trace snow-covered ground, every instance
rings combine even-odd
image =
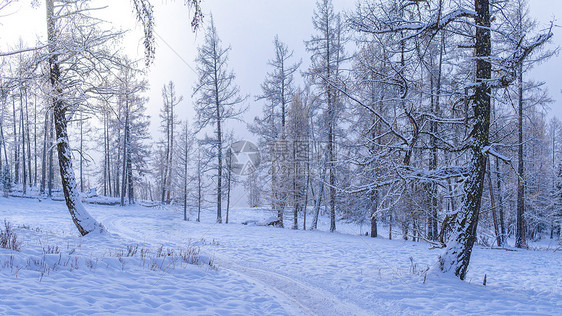
[[[88,314],[92,313],[212,315],[362,315],[444,314],[557,315],[562,311],[562,251],[547,250],[526,250],[510,251],[477,247],[474,252],[467,280],[463,282],[446,276],[425,273],[435,262],[441,250],[429,250],[427,244],[362,236],[358,225],[340,223],[336,233],[240,225],[245,220],[263,220],[272,214],[256,209],[234,209],[230,215],[231,224],[215,224],[213,210],[203,212],[201,223],[193,221],[195,214],[189,215],[192,220],[185,222],[180,212],[170,208],[133,206],[129,207],[87,205],[88,211],[106,226],[108,233],[79,237],[63,202],[36,199],[0,198],[0,220],[9,220],[22,243],[20,252],[0,248],[0,314]],[[481,285],[486,274],[487,286]],[[320,228],[326,228],[325,218]]]

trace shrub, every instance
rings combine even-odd
[[[0,229],[0,248],[11,249],[16,251],[20,251],[21,247],[21,242],[17,240],[17,235],[13,230],[12,226],[11,225],[8,221],[4,220],[4,224],[5,228],[4,229]]]

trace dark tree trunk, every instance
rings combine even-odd
[[[222,223],[222,213],[221,215],[222,207],[222,165],[223,161],[222,156],[222,135],[220,117],[220,110],[218,102],[217,105],[217,117],[220,119],[217,119],[217,164],[218,168],[217,173],[217,218],[216,223]]]
[[[493,220],[494,230],[496,237],[497,246],[500,247],[502,246],[501,238],[501,234],[499,230],[499,228],[496,209],[495,198],[492,181],[491,174],[490,159],[488,159],[488,168],[487,177],[488,185],[489,189],[490,201],[492,216]]]
[[[41,170],[41,175],[40,194],[44,194],[45,193],[47,170],[47,149],[48,151],[47,144],[48,134],[50,123],[50,111],[47,109],[45,113],[45,119],[43,143],[42,157]]]
[[[27,141],[27,156],[28,178],[28,183],[29,187],[33,187],[32,159],[31,152],[31,144],[30,125],[29,121],[28,100],[28,95],[26,90],[25,99],[25,126]]]
[[[34,179],[33,184],[35,188],[37,188],[38,174],[38,159],[37,138],[37,96],[35,93],[34,98]],[[0,169],[1,171],[1,166]]]
[[[80,185],[80,192],[84,192],[84,187],[83,166],[83,113],[81,110],[79,119],[80,121],[80,143],[79,158],[80,156],[79,165]]]
[[[517,202],[515,247],[520,248],[526,248],[525,225],[524,213],[525,209],[525,180],[524,157],[523,130],[523,77],[522,70],[523,72],[522,62],[518,66],[518,76],[517,80],[518,88],[518,166],[517,189]]]
[[[107,110],[105,113],[106,126],[105,127],[105,134],[106,132],[105,138],[106,144],[105,142],[106,149],[105,147],[106,160],[107,184],[108,196],[113,196],[112,193],[112,187],[111,174],[112,170],[111,165],[110,144],[109,131],[109,114]]]
[[[20,165],[19,158],[19,145],[18,138],[17,125],[17,121],[16,117],[17,117],[15,104],[15,100],[16,99],[12,98],[13,121],[13,125],[14,145],[14,177],[13,182],[16,184],[20,183],[19,182],[19,169]]]
[[[307,153],[306,165],[307,175],[305,189],[304,203],[303,214],[303,230],[306,230],[307,209],[308,207],[308,195],[310,183],[310,169],[309,156]]]
[[[377,214],[379,194],[378,190],[374,190],[371,194],[371,205],[370,220],[371,228],[370,237],[374,238],[378,236],[377,225]]]
[[[187,189],[188,167],[188,139],[187,124],[186,122],[186,127],[185,140],[184,138],[185,143],[184,156],[184,180],[183,185],[184,193],[183,200],[183,205],[184,221],[187,221],[187,193],[188,193]]]
[[[170,103],[170,117],[169,122],[170,126],[169,131],[170,129],[169,142],[169,159],[167,163],[168,170],[167,183],[166,187],[167,193],[166,197],[167,201],[171,201],[171,183],[173,172],[173,167],[172,169],[173,164],[174,142],[174,107],[175,105],[173,101],[173,92],[171,84],[170,86],[170,96],[171,94]]]
[[[26,155],[25,129],[24,114],[24,106],[22,102],[20,105],[20,124],[21,122],[20,129],[21,140],[22,150],[22,181],[23,195],[26,195],[27,183]],[[22,96],[20,93],[20,101],[22,101]]]
[[[490,9],[489,0],[475,0],[476,16],[475,20],[476,30],[475,45],[476,65],[476,82],[473,101],[474,121],[471,133],[472,142],[471,147],[471,158],[469,174],[464,185],[463,205],[457,214],[456,218],[455,233],[445,252],[439,259],[441,271],[453,273],[462,280],[465,278],[469,263],[473,246],[476,240],[476,230],[478,222],[486,165],[485,147],[489,144],[489,135],[491,100],[491,89],[487,81],[491,80],[491,64],[488,58],[491,54]]]
[[[444,36],[442,33],[439,48],[439,53],[437,69],[437,78],[434,78],[435,75],[433,69],[431,73],[431,82],[432,88],[431,103],[432,105],[431,110],[437,118],[440,114],[440,105],[441,83],[442,70],[444,43]],[[430,211],[428,225],[428,238],[431,240],[438,240],[438,211],[439,207],[438,192],[438,187],[436,183],[431,183],[430,198]],[[437,136],[439,132],[438,123],[434,120],[432,120],[430,126],[431,134],[431,157],[429,169],[434,171],[438,165],[438,159]],[[433,83],[435,80],[435,87],[433,87]]]
[[[133,177],[132,160],[130,152],[127,157],[127,188],[128,202],[130,205],[135,204],[134,187]]]
[[[104,111],[103,116],[104,146],[104,157],[103,178],[103,194],[104,196],[108,196],[108,181],[107,183],[108,175],[108,164],[107,155],[108,157],[107,148],[107,128],[106,115],[106,111]]]
[[[230,150],[228,151],[227,164],[227,185],[227,196],[226,215],[226,219],[225,223],[228,224],[229,222],[229,212],[230,206],[231,186],[231,180],[232,174],[231,169],[232,167],[231,162],[232,158],[231,156],[232,154]]]
[[[201,159],[200,148],[198,148],[198,153],[197,170],[197,174],[198,188],[197,186],[198,192],[198,196],[197,201],[198,207],[197,222],[200,222],[201,207],[202,201],[202,178],[201,171],[202,173],[201,164]]]
[[[328,139],[329,166],[329,173],[330,195],[330,232],[334,232],[336,229],[336,182],[335,173],[336,169],[335,142],[334,125],[335,113],[332,107],[329,112],[330,120],[329,124]]]
[[[325,189],[325,185],[324,184],[327,170],[326,161],[324,161],[324,165],[322,169],[322,175],[320,179],[320,187],[318,191],[318,195],[316,197],[315,196],[314,215],[312,223],[310,229],[312,230],[316,230],[318,222],[320,210]]]
[[[50,119],[48,129],[49,127],[49,159],[48,164],[49,162],[48,183],[48,196],[52,198],[52,194],[54,182],[54,156],[53,158],[54,152],[53,144],[54,134],[54,115],[51,110],[49,113]]]
[[[57,140],[57,146],[60,172],[65,199],[66,204],[72,219],[80,233],[83,236],[95,230],[101,230],[101,225],[96,222],[88,213],[82,204],[77,187],[71,159],[71,151],[68,140],[67,128],[66,107],[62,100],[62,91],[59,85],[60,70],[54,47],[55,40],[55,25],[53,0],[47,0],[47,22],[49,49],[50,54],[49,61],[49,74],[50,84],[52,88],[52,97],[54,117]]]
[[[127,170],[128,169],[129,151],[129,102],[127,94],[124,98],[124,103],[125,119],[123,131],[124,134],[123,139],[123,152],[122,171],[122,175],[121,194],[120,199],[121,197],[121,206],[125,206],[125,197],[127,193],[127,179],[129,174]],[[127,88],[125,88],[125,91],[127,91]]]

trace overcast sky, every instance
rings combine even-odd
[[[256,103],[254,99],[268,69],[267,64],[273,53],[272,39],[276,34],[295,51],[295,61],[303,59],[301,70],[307,69],[308,61],[303,42],[310,38],[313,31],[311,20],[315,0],[203,0],[203,8],[208,18],[210,11],[213,15],[219,35],[225,45],[231,45],[230,60],[231,67],[237,75],[237,81],[244,95],[250,95],[247,101],[250,108],[245,120],[251,121],[255,115],[260,113],[261,104]],[[156,133],[158,129],[158,114],[162,103],[161,89],[164,84],[171,80],[175,82],[179,94],[184,95],[184,100],[180,106],[180,119],[189,118],[190,123],[194,115],[191,94],[196,75],[191,68],[195,68],[196,48],[203,39],[203,29],[197,34],[192,33],[189,24],[189,10],[183,6],[184,0],[153,0],[155,8],[157,43],[156,60],[149,70],[150,92],[149,114],[153,117],[152,131]],[[31,0],[22,0],[0,13],[0,50],[8,49],[6,45],[15,43],[20,36],[31,43],[37,37],[44,37],[45,32],[44,19],[44,7],[30,8]],[[126,37],[124,42],[128,52],[142,59],[141,30],[134,20],[130,0],[94,0],[93,4],[106,2],[110,5],[103,13],[104,18],[123,28],[132,30]],[[537,81],[545,81],[552,97],[556,102],[551,105],[552,113],[562,118],[562,85],[559,78],[562,70],[562,60],[560,56],[556,56],[544,64],[535,68],[530,76]],[[562,15],[562,0],[530,0],[531,13],[538,20],[540,27],[546,27],[556,14]],[[356,0],[333,0],[336,10],[352,10]],[[553,46],[562,44],[562,29],[556,27]],[[241,126],[234,126],[239,137],[249,137]]]

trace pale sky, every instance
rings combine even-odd
[[[295,61],[303,59],[301,70],[306,70],[309,58],[304,47],[304,41],[310,38],[313,30],[311,21],[315,0],[203,0],[202,4],[208,18],[210,11],[213,15],[219,35],[225,45],[231,45],[230,64],[236,75],[242,94],[249,95],[247,102],[251,109],[244,119],[251,122],[255,115],[260,113],[261,104],[254,101],[255,95],[260,93],[260,85],[269,69],[266,64],[273,54],[273,38],[276,34],[295,51]],[[152,118],[151,130],[155,135],[158,130],[158,115],[161,104],[161,87],[170,80],[175,82],[179,94],[184,95],[184,100],[180,106],[180,119],[188,118],[191,123],[194,116],[191,94],[196,75],[191,68],[195,68],[196,48],[202,41],[204,29],[195,34],[191,31],[189,24],[189,11],[183,4],[184,0],[153,0],[155,7],[157,46],[156,58],[148,76],[151,87],[149,94],[150,100],[148,111]],[[12,45],[21,37],[30,43],[38,36],[43,38],[45,33],[44,18],[44,7],[30,8],[31,0],[22,0],[0,13],[0,50],[6,50],[8,45]],[[134,19],[130,0],[92,0],[93,5],[106,2],[110,6],[102,12],[104,18],[125,29],[134,29],[126,36],[125,43],[128,52],[142,58],[141,31]],[[551,105],[552,113],[562,118],[562,86],[559,75],[562,70],[562,56],[555,56],[549,61],[533,70],[530,75],[534,80],[546,82],[552,97],[556,102]],[[543,28],[557,15],[562,15],[562,0],[530,0],[531,13]],[[348,10],[354,8],[355,0],[333,0],[336,10]],[[552,46],[562,45],[562,28],[554,28],[555,35]],[[238,123],[235,127],[239,137],[250,137]]]

